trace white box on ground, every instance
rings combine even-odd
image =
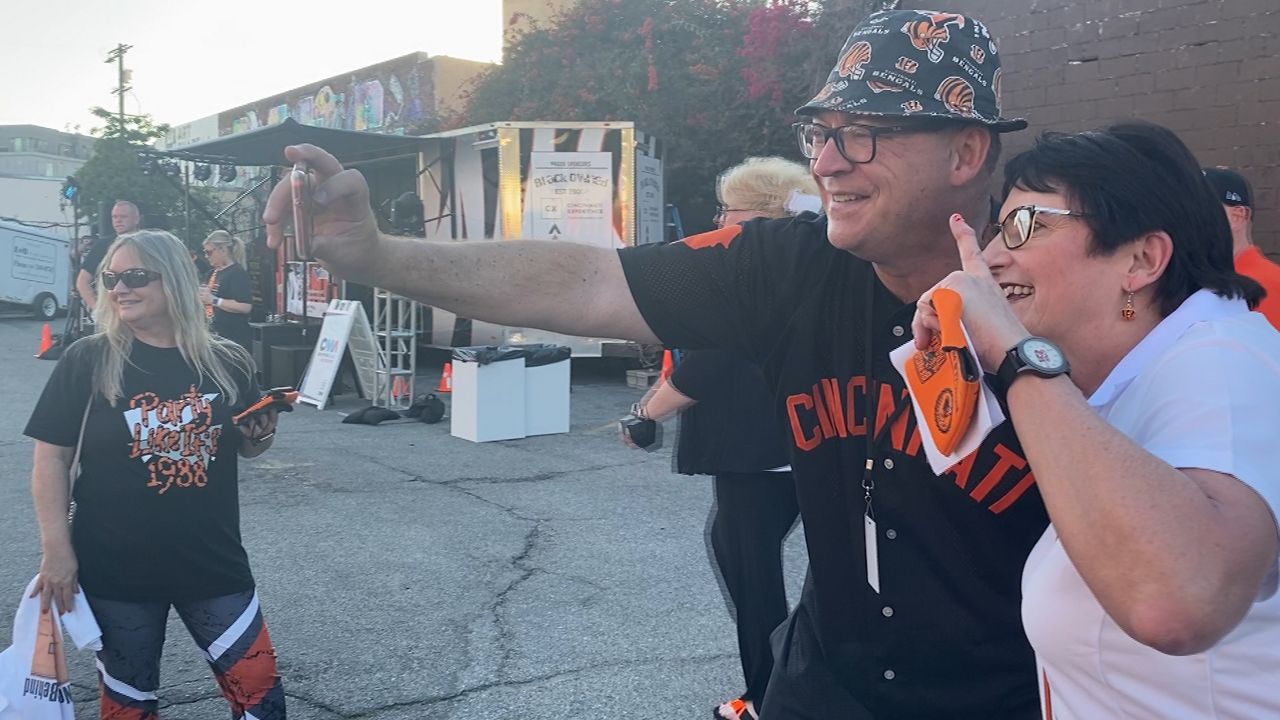
[[[484,364],[462,361],[455,358],[452,362],[453,384],[450,412],[451,420],[451,435],[474,442],[525,438],[525,370],[523,357]]]
[[[530,436],[563,433],[568,433],[570,429],[570,360],[566,358],[562,361],[540,366],[525,368],[525,434]]]

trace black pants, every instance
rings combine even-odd
[[[251,716],[257,720],[284,720],[286,716],[284,691],[277,670],[276,657],[254,590],[205,600],[181,602],[172,604],[209,664],[236,720]],[[109,600],[89,596],[88,601],[102,632],[103,649],[97,653],[100,679],[101,718],[105,720],[154,720],[159,717],[157,693],[161,658],[170,603],[162,601],[138,602]]]
[[[715,561],[736,622],[739,649],[746,687],[742,697],[761,705],[773,666],[770,634],[788,615],[782,564],[782,543],[796,521],[799,512],[793,479],[790,472],[718,473],[714,478],[715,503],[711,512],[709,538]]]

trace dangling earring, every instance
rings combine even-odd
[[[1124,306],[1122,310],[1122,316],[1125,320],[1130,321],[1136,317],[1136,311],[1133,303],[1134,299],[1134,294],[1129,292]]]

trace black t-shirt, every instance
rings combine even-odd
[[[86,426],[81,454],[82,473],[73,489],[77,507],[72,538],[79,564],[79,581],[88,594],[110,599],[182,601],[218,597],[254,587],[239,528],[237,452],[243,437],[233,425],[225,396],[210,377],[198,378],[176,348],[157,348],[135,340],[124,374],[123,399],[115,406],[96,393]],[[24,431],[30,437],[63,447],[75,446],[86,402],[90,397],[93,368],[101,356],[106,339],[99,335],[73,342],[55,367]],[[259,397],[256,386],[241,370],[231,369],[238,384],[238,407],[243,408]]]
[[[105,258],[107,252],[115,238],[102,237],[94,241],[85,255],[80,266],[81,270],[89,273],[92,277],[95,288],[97,280],[102,262]]]
[[[788,461],[782,428],[777,421],[767,387],[760,369],[732,353],[714,350],[698,350],[683,353],[670,379],[671,385],[682,394],[699,402],[680,414],[676,454],[677,471],[686,474],[750,473],[773,469],[786,465]],[[780,481],[791,481],[785,476],[780,476]]]
[[[1039,718],[1034,657],[1020,624],[1020,578],[1025,558],[1047,525],[1047,514],[1011,425],[997,427],[979,450],[941,477],[930,471],[902,379],[889,363],[888,351],[908,341],[914,305],[895,298],[878,280],[869,264],[827,243],[825,219],[807,213],[795,219],[754,221],[686,239],[683,243],[621,250],[620,255],[629,286],[643,317],[665,343],[684,348],[720,347],[754,359],[763,369],[787,437],[809,553],[810,575],[797,610],[789,621],[774,678],[792,682],[820,708],[836,696],[855,698],[865,711],[846,701],[843,718]],[[880,593],[870,587],[865,556],[863,482],[869,397],[874,397],[877,437],[872,472]],[[869,339],[873,368],[868,368],[864,353]],[[814,678],[831,678],[826,687],[815,687]]]
[[[251,304],[253,296],[251,279],[247,271],[241,266],[234,263],[217,271],[210,281],[214,297]],[[249,323],[249,314],[229,312],[220,308],[213,308],[212,328],[214,332],[250,350],[252,338]]]

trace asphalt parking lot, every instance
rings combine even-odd
[[[449,419],[433,426],[403,419],[374,427],[340,424],[342,413],[368,404],[349,393],[323,412],[305,406],[284,417],[272,451],[241,464],[242,529],[284,678],[291,719],[330,720],[338,718],[479,720],[486,718],[706,718],[713,705],[742,690],[733,625],[709,562],[704,533],[712,498],[710,478],[673,475],[669,449],[650,454],[623,447],[612,424],[641,393],[626,386],[620,366],[575,360],[570,434],[477,444],[449,436]],[[41,324],[27,318],[0,317],[1,394],[10,411],[0,418],[0,514],[0,632],[7,642],[18,597],[39,566],[40,548],[30,500],[31,442],[21,431],[54,363],[35,359]],[[228,716],[211,673],[175,615],[171,617],[159,692],[165,719],[198,720]],[[97,680],[89,653],[69,652],[78,717],[97,717]],[[805,570],[802,531],[795,531],[784,552],[793,600]],[[440,368],[420,379],[434,388]]]

